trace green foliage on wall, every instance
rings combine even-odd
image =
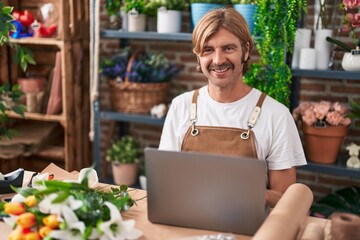
[[[262,91],[289,107],[290,85],[292,74],[285,60],[287,51],[292,51],[294,43],[297,22],[300,17],[302,12],[306,10],[307,5],[305,0],[259,0],[255,24],[254,33],[256,37],[256,47],[260,55],[260,59],[258,63],[252,64],[250,71],[244,77],[244,81],[248,84]]]

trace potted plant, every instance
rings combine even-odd
[[[257,5],[258,1],[256,0],[231,0],[231,4],[232,3],[235,10],[242,14],[246,21],[249,27],[251,34],[253,34],[255,18],[256,8],[257,10]]]
[[[128,17],[128,31],[131,32],[145,31],[146,27],[146,16],[147,12],[146,5],[146,0],[123,0],[123,4],[122,8],[125,13],[127,13]]]
[[[295,121],[300,121],[302,129],[307,159],[319,163],[334,163],[336,160],[343,140],[347,133],[348,127],[351,123],[351,119],[347,117],[348,109],[346,106],[337,102],[333,103],[326,101],[322,101],[318,102],[304,102],[294,109],[293,114]]]
[[[108,15],[109,25],[108,27],[111,29],[118,29],[120,26],[120,14],[121,0],[106,0],[106,5],[105,9],[106,9]]]
[[[350,45],[338,40],[331,37],[326,38],[326,40],[337,45],[339,47],[345,52],[342,61],[342,66],[344,70],[349,71],[360,71],[360,39],[357,34],[356,31],[359,26],[359,21],[360,13],[354,13],[359,11],[360,7],[360,2],[343,1],[340,5],[340,9],[344,11],[344,15],[342,21],[343,27],[342,25],[341,31],[348,33],[351,38],[353,39],[353,43]]]
[[[182,16],[181,12],[188,6],[188,2],[185,0],[150,0],[147,6],[151,6],[152,9],[156,9],[157,15],[157,32],[162,33],[166,33],[181,32],[181,16]]]
[[[117,185],[132,185],[136,182],[138,170],[138,164],[143,153],[142,149],[139,142],[134,138],[130,136],[124,136],[119,139],[112,142],[111,146],[107,149],[106,156],[107,161],[111,162],[112,166],[113,175],[114,181]]]
[[[191,14],[192,24],[193,28],[203,16],[212,9],[221,8],[231,4],[231,0],[190,0]]]
[[[120,69],[123,77],[111,80],[110,81],[110,94],[112,106],[117,111],[129,113],[150,113],[151,108],[156,105],[167,102],[168,89],[170,85],[170,81],[181,69],[175,64],[171,63],[167,57],[162,52],[157,52],[147,53],[143,51],[134,51],[131,56],[127,64],[126,68]]]

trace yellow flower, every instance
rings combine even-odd
[[[4,212],[8,214],[17,215],[19,215],[25,212],[25,207],[23,203],[15,202],[4,203]]]
[[[22,226],[24,228],[28,228],[32,227],[35,223],[35,214],[34,214],[30,212],[27,212],[22,214],[17,218],[16,222],[17,224]]]
[[[52,229],[58,228],[58,227],[60,223],[58,220],[58,217],[54,214],[52,214],[48,216],[43,219],[43,221],[44,225]]]
[[[37,202],[37,200],[35,196],[33,195],[30,196],[25,199],[25,203],[28,207],[32,207],[36,206]]]
[[[44,226],[40,228],[39,232],[40,236],[44,238],[45,237],[49,235],[52,230],[51,228],[47,226]]]
[[[28,233],[24,236],[24,240],[40,240],[41,238],[39,234],[40,233],[34,232],[30,232]]]

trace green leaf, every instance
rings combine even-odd
[[[61,191],[57,193],[59,195],[51,202],[55,204],[56,203],[60,203],[67,199],[68,198],[70,194],[69,191],[68,191],[64,190],[66,191]]]

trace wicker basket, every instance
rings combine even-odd
[[[113,110],[126,113],[149,113],[152,107],[159,104],[167,102],[168,91],[170,84],[169,82],[153,83],[137,83],[129,82],[128,78],[126,77],[123,82],[110,81],[110,94],[111,102]],[[133,61],[141,52],[135,52],[129,60],[127,68],[127,72],[130,72]]]

